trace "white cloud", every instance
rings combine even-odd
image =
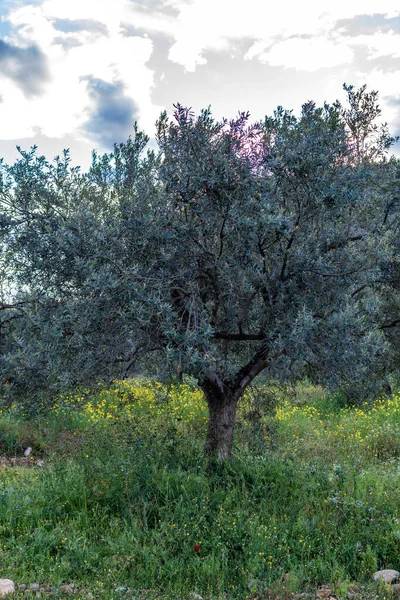
[[[83,126],[93,107],[85,77],[90,76],[112,83],[123,82],[126,95],[139,107],[139,126],[153,135],[155,121],[163,107],[154,104],[151,95],[154,85],[154,72],[147,66],[153,50],[152,37],[162,34],[170,38],[169,60],[180,65],[187,71],[195,71],[199,66],[207,64],[207,50],[231,52],[237,41],[248,40],[248,47],[243,53],[243,58],[271,65],[311,73],[323,68],[343,65],[350,72],[349,83],[360,84],[367,82],[370,89],[379,89],[381,98],[398,94],[398,74],[375,70],[371,73],[355,73],[353,59],[357,48],[367,47],[368,58],[400,57],[400,35],[393,32],[351,37],[334,28],[338,20],[379,13],[392,17],[400,14],[398,0],[364,0],[342,0],[329,4],[314,0],[289,0],[283,5],[268,5],[257,0],[178,0],[164,0],[161,4],[129,0],[43,0],[40,5],[28,5],[12,10],[7,18],[15,29],[6,41],[23,47],[35,43],[49,59],[50,80],[43,83],[44,93],[40,96],[27,99],[14,81],[3,78],[0,107],[1,139],[33,137],[39,129],[45,136],[55,137],[72,136],[84,138]],[[95,20],[103,24],[105,33],[100,30],[64,32],[56,28],[57,19]],[[124,27],[144,33],[126,38]],[[337,89],[337,82],[332,82],[332,88]]]
[[[293,33],[311,33],[318,30],[318,21],[322,9],[316,10],[305,16],[302,2],[294,2],[289,10],[282,11],[280,7],[274,8],[270,7],[263,13],[260,9],[260,0],[247,0],[245,6],[240,0],[195,0],[189,4],[183,2],[179,16],[176,20],[174,32],[175,43],[172,47],[169,58],[182,65],[188,70],[193,70],[197,64],[204,64],[203,51],[211,49],[220,49],[229,45],[230,40],[245,38],[262,38],[264,45],[262,49],[277,35],[289,35]]]
[[[282,66],[307,71],[314,71],[324,68],[331,68],[346,63],[350,63],[353,58],[353,53],[351,49],[345,46],[338,45],[333,41],[320,37],[310,39],[296,38],[292,38],[276,44],[267,52],[260,54],[259,59],[263,62],[265,62],[272,66]]]
[[[68,0],[67,2],[58,0],[45,0],[41,7],[42,10],[45,15],[63,19],[92,19],[106,24],[108,29],[111,34],[119,33],[121,20],[126,11],[127,4],[126,0],[112,0],[111,4],[109,0]]]
[[[357,46],[363,46],[367,47],[369,53],[368,58],[371,60],[377,58],[388,56],[395,57],[400,57],[400,34],[395,33],[392,31],[385,33],[380,32],[372,35],[363,35],[355,36],[351,41],[352,45]]]
[[[48,59],[50,74],[50,79],[44,86],[44,93],[38,97],[26,99],[15,82],[6,81],[2,89],[3,101],[0,105],[0,120],[4,125],[0,134],[3,140],[34,136],[38,130],[48,137],[61,137],[71,134],[83,136],[82,128],[93,106],[84,77],[89,75],[111,83],[122,81],[125,88],[125,94],[134,101],[140,112],[140,127],[153,134],[154,123],[162,108],[152,104],[151,93],[153,85],[153,73],[146,64],[151,56],[153,48],[152,41],[147,37],[124,37],[120,23],[130,15],[127,0],[113,0],[112,4],[107,0],[71,0],[64,2],[57,0],[45,0],[41,6],[26,6],[11,12],[7,19],[17,28],[8,41],[21,47],[34,43],[39,46]],[[55,28],[56,19],[93,19],[107,26],[107,35],[93,31],[79,31],[65,34]],[[79,45],[67,49],[58,43],[61,39],[67,41],[72,39]]]
[[[25,44],[33,42],[37,44],[40,39],[40,46],[44,48],[48,47],[52,42],[54,38],[54,30],[50,21],[46,20],[42,7],[28,5],[9,13],[7,20],[18,29],[18,33],[15,33],[10,37],[10,41],[17,44],[20,43]]]
[[[30,120],[23,117],[27,108],[27,100],[22,91],[12,82],[4,78],[2,82],[2,102],[0,106],[1,139],[5,140],[26,137],[31,137],[35,135],[34,123],[34,119]]]
[[[168,24],[168,33],[174,41],[168,58],[181,65],[188,71],[194,71],[198,65],[205,65],[207,50],[226,48],[237,40],[249,39],[249,47],[244,53],[244,59],[255,60],[283,68],[292,68],[306,73],[316,72],[320,69],[342,66],[343,80],[356,85],[368,84],[368,89],[377,89],[380,93],[380,101],[384,111],[384,115],[392,129],[398,128],[396,107],[389,105],[383,98],[398,94],[398,73],[384,72],[383,68],[357,74],[355,63],[355,49],[365,46],[367,58],[399,57],[400,53],[400,35],[392,32],[351,37],[336,28],[339,20],[353,19],[362,15],[384,14],[387,19],[400,15],[399,0],[381,0],[378,5],[375,0],[338,0],[333,3],[322,3],[318,0],[289,0],[283,5],[262,3],[258,0],[246,0],[246,4],[240,0],[175,0],[174,5],[179,11],[177,18]],[[340,94],[340,83],[334,78],[325,91],[331,93],[336,97]]]
[[[340,0],[326,7],[316,0],[290,0],[286,2],[284,8],[280,5],[262,5],[259,0],[247,0],[245,4],[240,0],[175,0],[166,3],[179,11],[176,19],[167,19],[164,29],[174,40],[169,56],[170,60],[182,65],[187,70],[194,71],[197,65],[204,65],[206,61],[204,54],[207,50],[225,48],[231,40],[249,38],[254,40],[246,54],[247,60],[257,57],[264,62],[265,51],[275,44],[296,36],[309,35],[316,38],[320,48],[331,56],[333,47],[340,57],[338,64],[350,58],[351,52],[346,42],[338,36],[334,39],[330,35],[336,22],[341,19],[350,19],[360,15],[372,15],[379,12],[389,17],[399,15],[398,0],[381,0],[378,7],[375,0]],[[132,8],[138,23],[146,21],[146,26],[160,32],[164,25],[158,13],[152,17]],[[300,51],[307,55],[307,44],[299,44]],[[320,40],[326,36],[330,37],[329,44],[324,45]],[[292,57],[288,54],[288,66],[293,66]],[[294,68],[301,69],[300,59]],[[333,57],[328,59],[333,63]]]
[[[381,69],[375,68],[366,78],[364,74],[364,82],[368,83],[368,88],[380,91],[379,92],[379,103],[383,109],[383,120],[388,122],[390,130],[399,132],[400,128],[400,115],[399,106],[386,101],[388,100],[386,99],[394,96],[400,99],[399,77],[399,73],[395,71],[393,72],[385,72]]]
[[[329,16],[329,20],[350,19],[360,15],[384,14],[388,18],[394,17],[400,14],[399,4],[397,0],[380,0],[379,4],[374,0],[339,0],[336,2],[330,4],[326,12]]]

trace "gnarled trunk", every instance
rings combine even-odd
[[[209,410],[209,415],[208,430],[205,445],[205,450],[208,455],[212,455],[223,461],[224,460],[231,458],[236,412],[238,402],[234,395],[228,389],[226,394],[219,393],[215,395],[205,392]]]
[[[267,367],[268,346],[262,345],[250,361],[239,370],[235,377],[229,380],[223,380],[215,373],[211,371],[206,372],[203,379],[199,383],[205,395],[209,410],[209,418],[208,429],[205,446],[205,451],[208,455],[213,456],[223,461],[231,457],[237,405],[239,400],[243,395],[246,389],[257,375]]]

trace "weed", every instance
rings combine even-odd
[[[190,384],[171,386],[142,381],[116,383],[112,389],[99,391],[96,395],[62,398],[49,416],[33,421],[12,413],[0,415],[0,430],[5,440],[2,452],[17,453],[28,443],[34,447],[33,464],[39,454],[45,456],[45,465],[31,468],[9,467],[0,470],[0,560],[3,574],[19,583],[39,582],[56,590],[59,585],[73,582],[82,599],[92,597],[106,600],[122,598],[128,588],[136,598],[187,597],[193,592],[214,598],[245,598],[260,594],[279,599],[329,584],[338,599],[350,593],[356,599],[361,584],[360,598],[374,598],[378,590],[369,587],[370,576],[377,568],[398,568],[399,512],[399,443],[400,396],[349,410],[335,405],[331,412],[324,392],[300,386],[296,394],[277,387],[246,398],[239,412],[234,461],[213,467],[202,457],[207,411],[200,393]]]

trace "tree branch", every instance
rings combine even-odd
[[[228,216],[230,207],[230,203],[228,201],[226,212],[223,218],[223,223],[222,221],[221,229],[219,234],[220,242],[220,247],[218,256],[217,261],[221,258],[223,252],[224,244],[224,236],[225,238],[224,230],[225,226]]]
[[[349,242],[358,241],[362,239],[364,235],[358,234],[360,235],[355,235],[348,238],[347,239],[336,242],[332,242],[331,244],[327,244],[324,248],[324,252],[332,251],[333,250],[340,249],[344,248],[347,244]]]
[[[0,329],[4,326],[10,322],[15,319],[23,318],[26,315],[22,314],[17,314],[19,315],[14,315],[0,322]]]
[[[267,367],[268,363],[269,347],[264,344],[256,353],[252,359],[243,367],[237,373],[230,386],[237,399],[243,394],[245,390],[251,383],[255,377]]]
[[[215,332],[214,337],[215,339],[219,339],[231,341],[263,341],[265,338],[265,332],[260,332],[256,334],[245,334],[243,333],[235,334],[227,332]]]
[[[351,299],[359,293],[365,289],[369,287],[377,284],[381,284],[390,283],[389,281],[386,281],[382,279],[379,279],[372,281],[365,284],[361,286],[352,293],[350,297]]]
[[[378,328],[382,329],[385,329],[397,327],[399,324],[400,326],[400,318],[399,318],[389,322],[387,322],[383,324]]]
[[[222,398],[225,396],[226,390],[226,385],[224,381],[219,378],[217,374],[210,370],[204,371],[205,381],[201,383],[200,387],[207,393],[207,389],[211,388],[215,390],[220,394]]]
[[[15,309],[22,306],[26,305],[29,302],[27,301],[21,301],[14,304],[12,304],[0,303],[0,310]]]

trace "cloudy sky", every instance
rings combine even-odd
[[[40,153],[51,159],[65,148],[71,148],[72,163],[88,168],[93,147],[102,152],[111,150],[114,142],[125,141],[131,133],[134,121],[151,136],[155,135],[154,123],[163,109],[171,114],[175,102],[190,106],[197,111],[210,104],[215,117],[233,117],[240,111],[250,111],[253,120],[259,120],[281,105],[297,112],[305,101],[312,99],[318,103],[344,99],[342,84],[346,83],[378,90],[384,118],[393,134],[400,134],[400,0],[359,0],[267,2],[263,0],[58,0],[0,0],[0,156],[11,165],[17,156],[16,144],[27,150],[35,143]]]

